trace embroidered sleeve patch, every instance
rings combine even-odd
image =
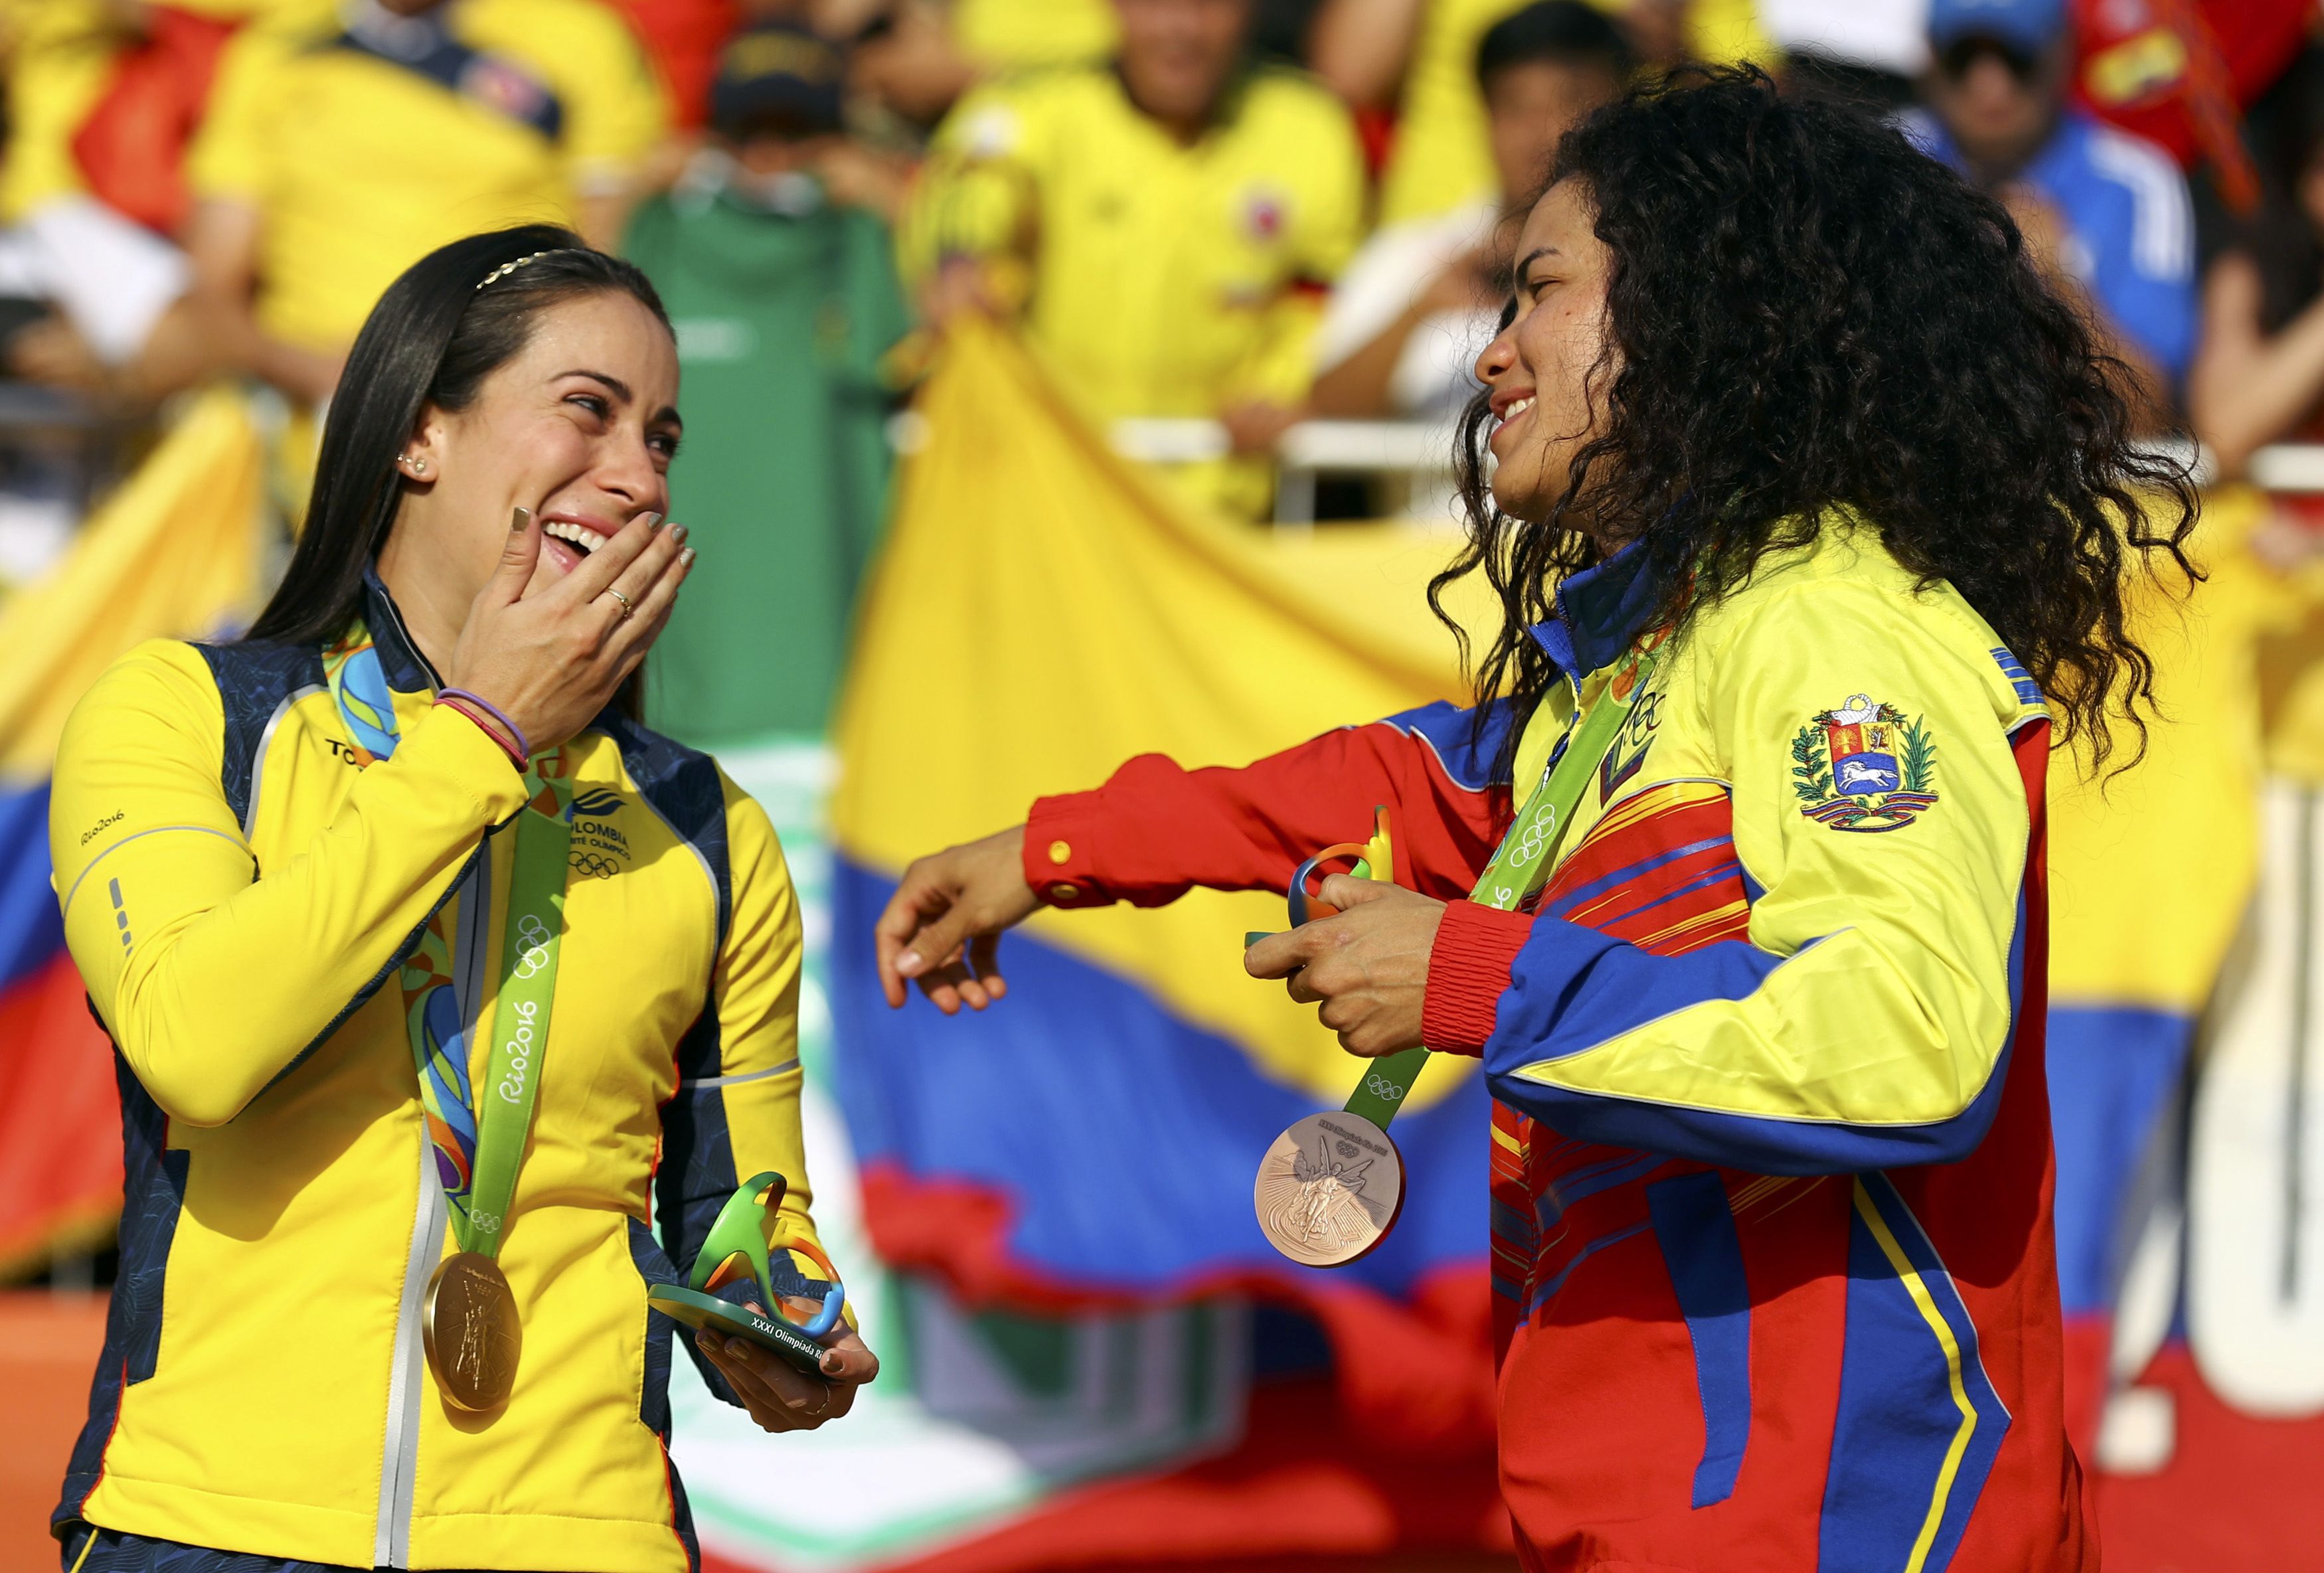
[[[1793,789],[1803,803],[1802,814],[1834,830],[1860,832],[1886,832],[1903,827],[1940,799],[1934,784],[1935,741],[1924,722],[1860,693],[1840,706],[1817,714],[1795,735],[1793,744]]]

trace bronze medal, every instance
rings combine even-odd
[[[1336,1267],[1361,1257],[1388,1235],[1400,1210],[1405,1188],[1400,1156],[1388,1133],[1367,1118],[1341,1109],[1308,1115],[1277,1137],[1264,1156],[1254,1183],[1254,1203],[1259,1227],[1274,1247],[1293,1261],[1314,1267]]]
[[[429,1283],[421,1319],[428,1363],[447,1402],[460,1411],[479,1413],[497,1411],[508,1402],[513,1388],[521,1344],[521,1325],[514,1295],[503,1272],[491,1257],[464,1250],[441,1263]]]

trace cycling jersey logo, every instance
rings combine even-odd
[[[575,794],[567,813],[568,820],[576,820],[582,816],[603,817],[612,814],[622,806],[623,800],[618,791],[608,788],[595,788]]]
[[[1858,693],[1841,706],[1818,713],[1795,735],[1793,744],[1793,786],[1805,816],[1840,832],[1876,832],[1902,828],[1940,799],[1934,786],[1934,740],[1923,720],[1908,717],[1895,706]]]
[[[605,786],[577,791],[566,812],[573,833],[568,862],[575,874],[605,879],[622,870],[632,860],[627,836],[613,818],[626,805],[621,792]]]

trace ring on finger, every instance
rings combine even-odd
[[[802,1411],[807,1418],[821,1419],[826,1417],[832,1395],[832,1389],[825,1384],[821,1395],[821,1400],[816,1408]]]
[[[609,585],[604,593],[620,601],[622,608],[622,620],[627,621],[634,612],[634,606],[630,597],[616,587]]]

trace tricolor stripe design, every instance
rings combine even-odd
[[[1948,1567],[2012,1420],[1981,1365],[1977,1328],[1941,1260],[1893,1183],[1877,1172],[1854,1178],[1842,1381],[1824,1494],[1818,1567],[1822,1573],[1939,1573]]]
[[[1589,925],[1658,955],[1674,955],[1748,932],[1748,883],[1732,846],[1729,795],[1718,782],[1673,781],[1655,785],[1618,803],[1601,816],[1555,873],[1540,900],[1540,914]],[[1527,1115],[1496,1100],[1493,1109],[1492,1193],[1492,1275],[1497,1313],[1505,1325],[1534,1317],[1588,1256],[1645,1231],[1648,1224],[1632,1217],[1575,1238],[1566,1210],[1588,1197],[1640,1181],[1669,1161],[1658,1155],[1548,1136]]]
[[[1659,955],[1676,955],[1721,939],[1743,938],[1748,929],[1747,878],[1732,847],[1730,796],[1721,783],[1675,780],[1651,786],[1608,809],[1559,868],[1539,904],[1540,914],[1588,926]]]

